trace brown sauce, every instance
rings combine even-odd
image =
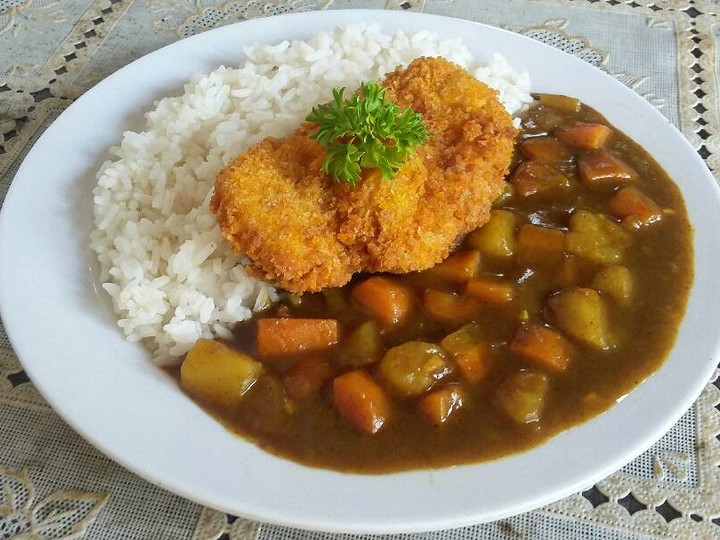
[[[301,356],[264,363],[266,373],[245,395],[241,406],[223,410],[205,406],[227,428],[272,453],[311,466],[363,473],[380,473],[422,468],[434,468],[493,459],[528,449],[607,410],[660,367],[673,344],[684,312],[693,274],[692,233],[680,191],[649,154],[616,129],[606,149],[633,167],[640,177],[632,183],[663,210],[661,221],[627,231],[631,242],[620,263],[631,272],[634,290],[625,308],[605,298],[616,347],[602,351],[569,338],[573,346],[568,369],[559,373],[547,370],[510,351],[508,345],[522,321],[547,326],[555,321],[548,313],[547,298],[569,286],[590,287],[602,264],[576,257],[576,275],[560,285],[561,263],[550,267],[512,262],[499,263],[483,256],[481,274],[512,282],[517,295],[506,307],[479,306],[471,318],[482,328],[483,336],[491,346],[491,367],[478,383],[469,383],[456,371],[442,383],[457,383],[464,393],[463,406],[438,427],[419,414],[417,400],[388,392],[391,412],[385,426],[373,435],[358,432],[343,420],[333,406],[331,383],[306,399],[289,400],[282,386],[282,376]],[[580,208],[612,217],[607,203],[617,189],[591,189],[578,178],[577,161],[587,151],[567,146],[572,158],[554,166],[570,181],[569,187],[524,197],[517,194],[497,202],[495,207],[510,210],[518,217],[518,226],[530,223],[568,232],[571,214]],[[310,356],[327,360],[336,376],[350,369],[335,361],[346,335],[371,316],[353,303],[349,290],[368,276],[358,276],[348,285],[329,294],[305,294],[301,300],[286,298],[251,321],[238,325],[231,346],[257,358],[255,339],[257,319],[265,317],[331,318],[338,319],[340,340],[336,347]],[[468,321],[440,323],[423,309],[422,298],[426,288],[463,294],[462,285],[419,273],[388,277],[410,290],[413,302],[410,318],[401,328],[382,331],[382,343],[385,350],[412,339],[436,343]],[[540,420],[523,424],[511,420],[498,406],[497,389],[509,375],[525,368],[545,373],[549,384]],[[577,121],[609,125],[599,113],[583,105],[579,111],[566,112],[538,104],[524,114],[519,141],[554,133],[558,126]],[[364,369],[382,383],[375,364]],[[514,167],[525,160],[518,151]]]

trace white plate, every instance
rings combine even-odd
[[[202,504],[257,520],[327,531],[366,532],[418,531],[466,525],[526,511],[588,487],[634,458],[665,433],[694,401],[711,374],[718,358],[720,289],[715,278],[713,257],[719,252],[720,196],[712,176],[684,138],[656,109],[614,79],[574,57],[513,33],[461,20],[425,15],[355,10],[296,14],[229,25],[170,45],[125,67],[82,96],[43,134],[18,171],[0,215],[0,303],[7,333],[30,378],[55,410],[86,439],[115,460],[154,483]],[[275,457],[234,436],[182,394],[163,372],[153,366],[142,346],[125,342],[115,324],[106,298],[95,293],[87,242],[92,223],[91,193],[95,172],[125,129],[139,127],[140,113],[150,109],[154,99],[178,93],[192,74],[211,71],[220,64],[235,65],[242,61],[241,46],[258,42],[273,43],[290,38],[306,38],[323,29],[358,21],[379,21],[385,31],[432,29],[444,37],[461,37],[478,60],[488,59],[494,51],[503,53],[515,69],[530,71],[534,91],[569,94],[589,104],[649,151],[681,187],[695,229],[695,284],[677,342],[663,367],[609,412],[528,452],[487,463],[436,470],[373,476],[351,475],[304,467]]]

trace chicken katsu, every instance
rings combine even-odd
[[[236,158],[218,175],[211,207],[222,229],[223,235],[235,251],[247,255],[257,276],[292,292],[314,291],[346,284],[357,271],[401,273],[426,269],[443,260],[464,235],[488,221],[491,203],[503,190],[512,155],[515,133],[510,116],[497,99],[496,92],[471,76],[466,70],[442,58],[421,58],[389,74],[382,83],[387,99],[419,113],[431,137],[410,155],[391,180],[385,180],[378,169],[364,169],[357,185],[336,182],[322,169],[327,149],[309,137],[318,129],[315,123],[305,123],[286,139],[267,138]]]

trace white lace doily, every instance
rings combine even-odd
[[[0,203],[25,152],[59,113],[90,86],[134,59],[182,37],[242,19],[310,9],[377,8],[420,11],[467,18],[519,32],[573,54],[611,74],[643,96],[679,127],[718,178],[720,171],[720,113],[717,0],[386,0],[0,0]],[[129,539],[335,540],[333,536],[250,522],[204,508],[152,486],[104,457],[78,436],[46,405],[22,371],[0,324],[0,540],[15,538],[64,539],[68,538]],[[655,446],[618,472],[587,490],[538,510],[489,524],[411,537],[433,540],[497,539],[656,538],[720,538],[720,391],[716,382],[708,384],[699,400]]]

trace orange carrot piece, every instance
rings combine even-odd
[[[353,300],[370,313],[376,317],[386,326],[396,326],[403,323],[409,314],[411,303],[411,297],[406,288],[385,277],[375,276],[367,279],[354,287],[351,293]]]
[[[547,164],[535,161],[528,161],[520,164],[515,171],[511,179],[511,181],[515,187],[517,195],[523,197],[527,197],[539,193],[555,190],[564,190],[570,188],[570,182],[568,178],[555,168]]]
[[[520,146],[521,153],[526,157],[534,161],[546,163],[548,162],[569,161],[572,157],[572,152],[559,141],[555,137],[544,136],[542,137],[536,137],[523,141]]]
[[[625,187],[617,192],[609,202],[609,208],[612,213],[623,220],[624,224],[634,228],[637,228],[651,224],[661,220],[663,216],[662,211],[658,205],[651,199],[634,187]]]
[[[440,425],[444,423],[457,411],[463,406],[463,396],[459,385],[453,384],[434,391],[424,396],[418,400],[418,406],[422,414],[434,425]]]
[[[477,325],[474,323],[469,323],[458,330],[448,335],[441,341],[441,345],[450,355],[452,359],[458,367],[463,377],[471,383],[477,383],[484,377],[488,370],[490,365],[490,347],[488,343],[479,339],[477,335]]]
[[[521,227],[518,236],[518,258],[521,264],[534,264],[545,265],[557,262],[563,255],[565,244],[565,234],[559,230],[530,224],[526,224]]]
[[[331,319],[265,318],[258,321],[257,330],[257,348],[260,355],[266,357],[288,356],[308,352],[323,350],[329,348],[338,342],[338,325],[336,320]]]
[[[478,274],[480,267],[480,252],[476,250],[457,252],[451,255],[442,262],[431,268],[425,271],[427,275],[451,281],[461,282],[465,282],[474,277]]]
[[[427,289],[423,296],[423,306],[431,317],[442,322],[455,322],[469,319],[476,313],[478,306],[473,299],[453,293]]]
[[[358,370],[341,375],[333,380],[333,402],[336,409],[342,418],[355,429],[363,433],[373,434],[381,429],[389,417],[390,405],[384,391],[366,371]]]
[[[332,377],[332,369],[328,363],[322,360],[315,358],[304,358],[295,363],[285,374],[283,378],[283,383],[289,396],[294,399],[302,399],[314,394],[319,393]]]
[[[466,293],[471,296],[489,304],[496,306],[501,306],[506,305],[513,300],[515,292],[513,284],[509,282],[483,278],[468,281],[466,288]]]
[[[569,145],[589,150],[600,148],[605,146],[609,141],[612,136],[612,130],[608,127],[601,124],[578,122],[562,125],[555,130],[555,136],[562,142]]]
[[[637,180],[638,174],[636,170],[627,163],[606,150],[601,149],[583,156],[578,160],[578,168],[580,176],[584,183],[590,187],[614,187],[620,184],[625,184]]]
[[[570,360],[570,346],[563,336],[551,329],[532,323],[525,323],[518,328],[510,344],[510,351],[541,366],[557,372],[566,370]]]

